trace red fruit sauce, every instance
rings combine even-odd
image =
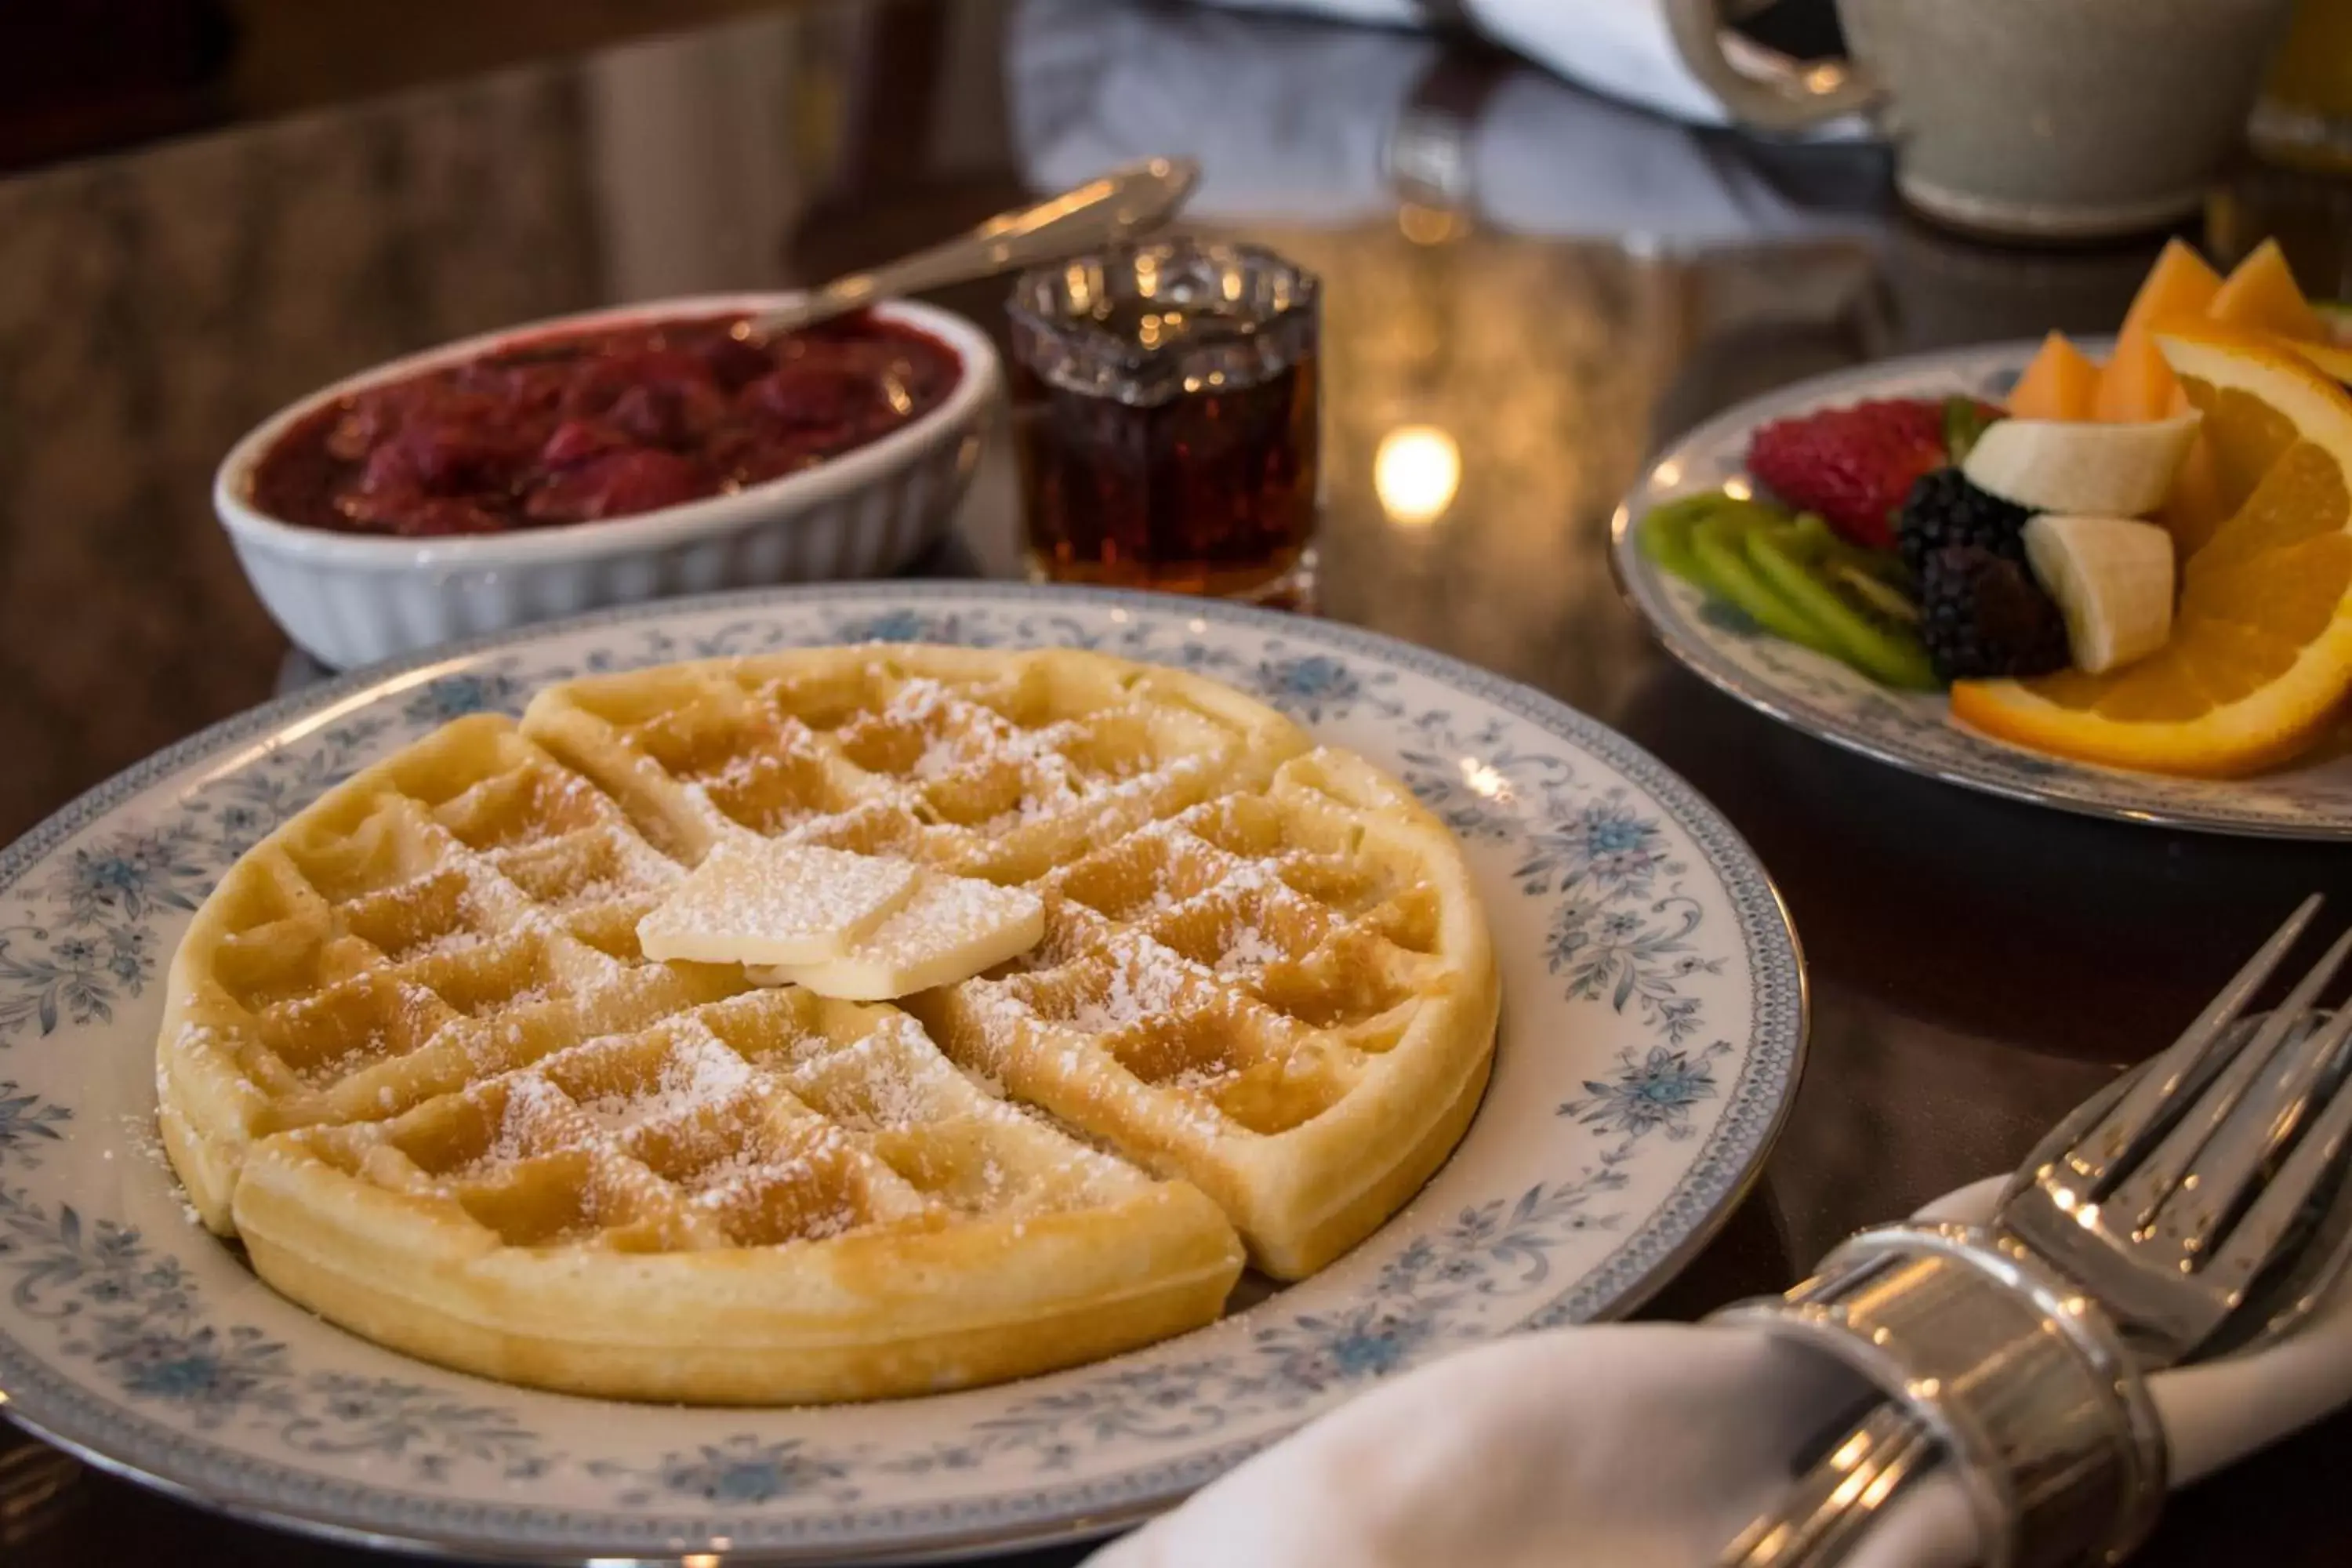
[[[637,515],[791,474],[875,440],[934,410],[958,384],[961,365],[953,349],[924,332],[861,311],[754,346],[734,335],[747,316],[734,314],[555,333],[507,343],[473,359],[361,390],[310,414],[279,437],[256,466],[247,499],[257,510],[283,521],[340,531],[411,537],[486,534]]]

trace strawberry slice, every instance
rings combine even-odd
[[[1846,540],[1868,549],[1894,548],[1895,518],[1914,484],[1923,476],[1953,461],[1952,437],[1967,440],[1999,411],[1971,399],[1877,399],[1766,424],[1752,433],[1747,463],[1749,474],[1796,510],[1818,512]]]

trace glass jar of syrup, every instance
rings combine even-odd
[[[1299,604],[1310,587],[1318,500],[1318,287],[1315,277],[1262,248],[1176,238],[1127,246],[1024,274],[1011,303],[1014,418],[1025,495],[1031,572],[1041,578]]]

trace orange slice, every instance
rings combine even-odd
[[[2027,682],[1962,682],[1952,689],[1953,715],[1987,733],[2038,749],[2117,767],[2210,776],[2239,776],[2287,760],[2318,739],[2352,684],[2352,396],[2283,344],[2232,328],[2200,321],[2164,325],[2153,334],[2203,422],[2230,515],[2183,564],[2175,630],[2165,648],[2137,664],[2097,677],[2071,671]]]
[[[2282,344],[2290,348],[2323,373],[2340,384],[2352,384],[2352,350],[2331,342],[2299,342],[2282,339]]]

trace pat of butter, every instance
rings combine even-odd
[[[820,963],[846,954],[910,900],[923,874],[909,862],[769,839],[730,838],[721,842],[636,926],[640,945],[648,959],[764,965]]]
[[[1043,939],[1045,909],[1039,896],[1027,890],[925,869],[915,893],[841,955],[814,964],[781,964],[746,969],[755,984],[796,984],[821,995],[853,1001],[885,1001],[967,979],[1027,951]]]

